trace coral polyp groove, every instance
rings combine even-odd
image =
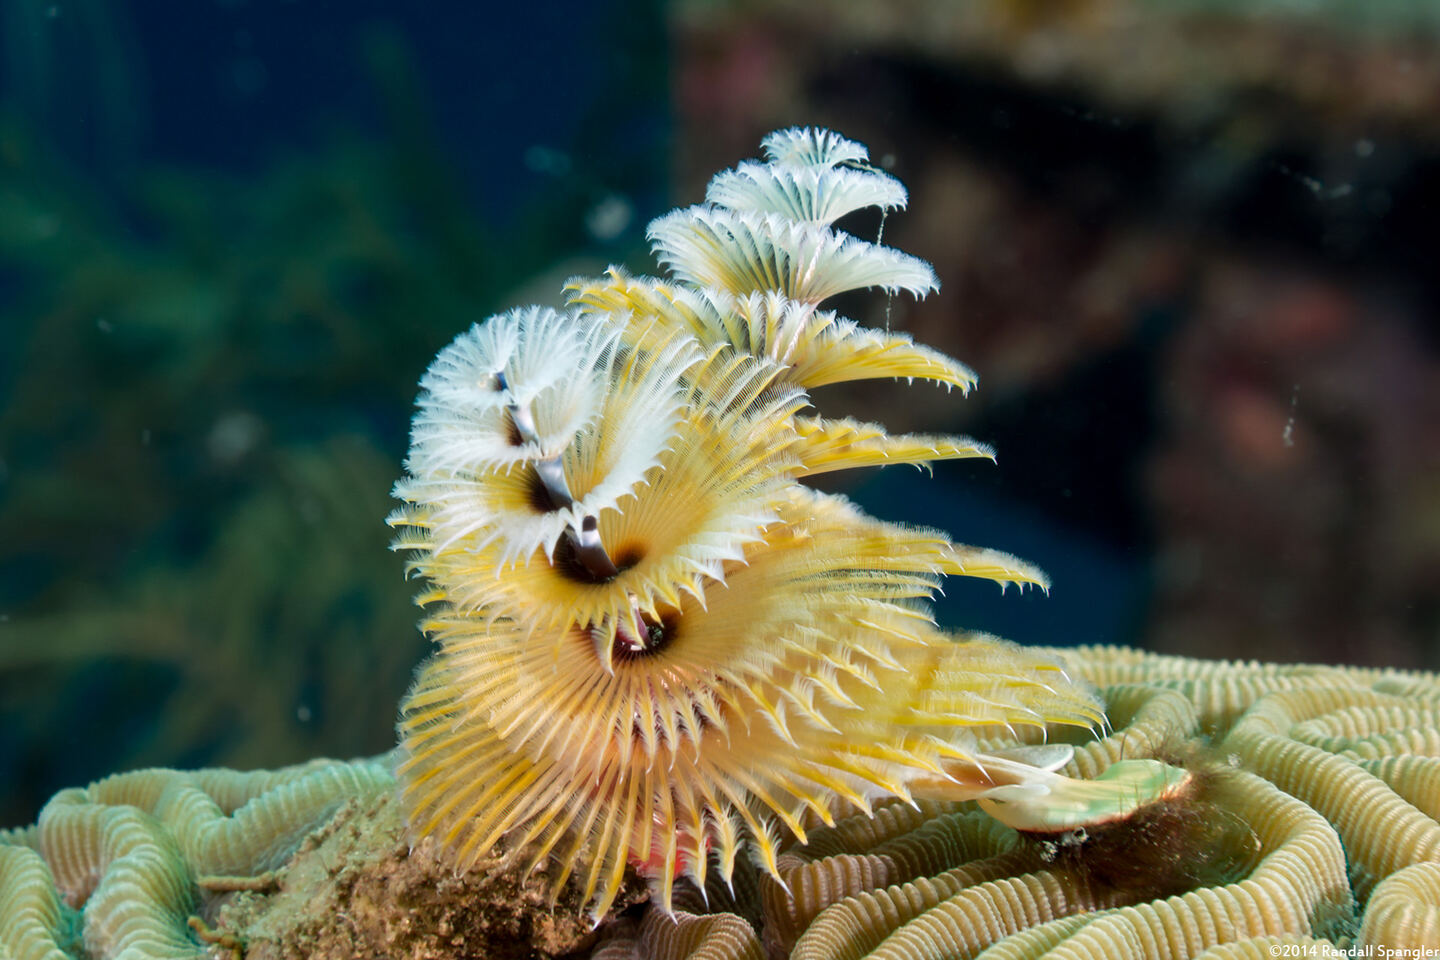
[[[648,879],[660,909],[671,911],[677,876],[702,886],[712,868],[728,881],[740,861],[776,878],[778,845],[890,797],[992,798],[995,816],[1045,821],[1044,806],[1080,802],[1054,767],[1069,757],[1064,748],[982,747],[980,738],[1053,723],[1098,731],[1104,718],[1093,692],[1070,679],[1056,660],[982,635],[951,636],[935,627],[928,602],[947,574],[1049,587],[1043,573],[1004,552],[952,544],[946,534],[872,519],[839,496],[814,492],[799,481],[818,472],[994,454],[969,437],[889,435],[881,425],[812,413],[812,386],[888,376],[970,390],[976,376],[961,364],[900,334],[867,329],[818,306],[835,293],[865,288],[923,296],[939,287],[932,268],[914,256],[834,230],[835,219],[860,208],[901,209],[908,198],[897,180],[869,166],[865,147],[826,130],[790,129],[765,138],[765,157],[716,176],[704,203],[659,217],[648,232],[667,277],[634,276],[619,269],[571,282],[565,309],[521,308],[486,319],[441,352],[424,379],[395,525],[412,571],[428,580],[426,629],[439,646],[402,708],[400,781],[413,829],[438,840],[464,869],[502,846],[510,857],[559,863],[556,885],[577,878],[596,918],[604,916],[632,866]],[[1142,795],[1167,783],[1160,764],[1133,769],[1122,790]],[[1120,788],[1096,783],[1085,797]]]

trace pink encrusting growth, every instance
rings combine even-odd
[[[703,205],[666,214],[649,229],[668,280],[621,272],[572,282],[567,310],[521,309],[490,318],[444,349],[423,380],[407,476],[395,489],[404,504],[390,517],[414,572],[427,579],[425,630],[440,645],[403,705],[401,784],[412,830],[437,837],[463,868],[502,844],[511,859],[558,860],[556,887],[577,876],[597,918],[609,909],[629,863],[642,864],[667,911],[676,876],[728,875],[742,850],[773,875],[780,839],[891,796],[985,797],[996,816],[1043,827],[1052,808],[1064,824],[1171,787],[1178,775],[1158,765],[1130,767],[1112,786],[1067,780],[1052,772],[1070,756],[1063,746],[981,751],[979,741],[1023,725],[1101,726],[1100,705],[1051,658],[984,635],[950,635],[935,628],[927,602],[945,574],[1048,587],[1042,572],[1000,551],[955,545],[941,532],[886,523],[798,482],[805,475],[869,465],[994,455],[966,437],[888,435],[879,424],[804,414],[811,386],[880,376],[924,380],[968,391],[976,377],[962,365],[899,334],[863,328],[816,305],[833,294],[867,286],[922,295],[938,287],[928,263],[833,230],[833,219],[864,206],[903,207],[904,188],[868,164],[864,147],[827,131],[792,128],[765,139],[766,159],[717,176]]]

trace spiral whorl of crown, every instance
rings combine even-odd
[[[573,281],[568,309],[522,308],[487,319],[444,349],[425,376],[395,524],[434,611],[424,625],[440,645],[404,705],[402,782],[413,828],[442,836],[466,865],[502,841],[533,859],[560,857],[560,882],[578,869],[601,914],[617,892],[626,863],[645,863],[666,906],[677,872],[701,881],[713,862],[727,877],[743,836],[769,868],[781,829],[803,836],[805,810],[823,820],[882,795],[907,795],[914,777],[964,778],[977,759],[974,730],[1016,724],[1097,722],[1096,704],[1049,660],[984,637],[956,642],[932,627],[926,602],[944,573],[1045,585],[1043,574],[1002,552],[953,545],[941,533],[886,524],[798,483],[804,475],[866,465],[992,455],[967,437],[889,435],[877,424],[802,414],[811,386],[870,377],[920,378],[968,391],[975,378],[964,366],[899,334],[864,328],[817,305],[837,292],[870,286],[922,295],[938,286],[928,263],[833,229],[835,219],[862,207],[903,207],[901,184],[869,165],[864,147],[827,131],[793,128],[765,139],[766,163],[748,162],[713,179],[705,203],[654,220],[648,232],[670,279],[634,277],[614,268],[603,278]],[[995,758],[1013,785],[1032,767]]]

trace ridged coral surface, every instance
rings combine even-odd
[[[612,960],[703,958],[1070,958],[1264,958],[1272,947],[1325,948],[1440,948],[1440,871],[1428,840],[1438,829],[1440,757],[1411,748],[1428,734],[1414,719],[1440,697],[1440,679],[1432,674],[1189,660],[1115,648],[1068,650],[1070,668],[1102,688],[1114,732],[1078,745],[1068,773],[1090,777],[1123,757],[1191,755],[1216,772],[1195,813],[1212,822],[1179,848],[1135,823],[1127,858],[1086,852],[1087,840],[1029,841],[966,803],[892,803],[808,832],[807,845],[786,840],[776,862],[783,885],[741,859],[729,890],[712,870],[703,895],[684,880],[674,890],[674,920],[652,905],[607,920],[593,936],[592,956]],[[257,905],[221,919],[211,938],[277,956],[345,956],[319,947],[324,918],[302,912],[312,902],[365,904],[364,927],[417,941],[432,958],[489,956],[483,935],[449,947],[457,931],[415,929],[416,918],[486,913],[499,931],[498,903],[519,907],[504,923],[539,931],[558,917],[540,894],[559,869],[550,863],[524,896],[485,899],[485,883],[516,891],[495,856],[463,884],[445,867],[397,885],[410,858],[397,820],[344,815],[325,843],[286,863],[277,863],[306,829],[327,818],[344,797],[384,797],[390,779],[381,766],[366,763],[248,774],[147,771],[58,795],[39,826],[0,833],[0,958],[52,960],[82,956],[202,956],[206,947],[186,921],[218,896],[253,898]],[[352,949],[382,949],[336,914],[333,935]],[[531,955],[563,954],[585,944],[584,938],[544,941],[536,931]],[[251,892],[236,878],[204,875],[219,867],[264,874]],[[431,888],[448,905],[417,915],[416,896]],[[1404,700],[1397,710],[1354,707],[1377,697]],[[579,908],[581,892],[574,883],[561,913]],[[1128,874],[1126,861],[1149,858],[1150,871]],[[1156,876],[1177,878],[1161,890]]]
[[[307,833],[326,822],[344,802],[382,791],[394,782],[384,763],[317,761],[295,767],[247,773],[221,769],[189,772],[155,769],[119,774],[86,787],[63,790],[44,807],[36,828],[0,833],[0,956],[10,960],[57,960],[83,949],[85,955],[110,958],[198,958],[208,953],[192,925],[205,889],[229,887],[283,865]]]
[[[972,804],[882,807],[873,818],[857,817],[816,832],[779,856],[784,884],[761,877],[761,909],[750,912],[755,939],[724,955],[736,957],[764,948],[768,956],[812,960],[958,960],[1252,958],[1283,956],[1383,955],[1380,948],[1440,951],[1435,811],[1440,799],[1440,759],[1429,746],[1428,705],[1440,701],[1440,679],[1432,674],[1318,666],[1201,661],[1116,648],[1084,648],[1069,652],[1068,665],[1103,689],[1114,733],[1078,747],[1067,773],[1091,777],[1124,756],[1186,757],[1210,773],[1192,808],[1176,807],[1174,821],[1133,819],[1118,826],[1127,856],[1116,856],[1115,836],[1074,836],[1038,844],[971,811]],[[641,946],[627,957],[675,960],[691,954]]]

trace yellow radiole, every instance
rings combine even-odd
[[[1054,658],[989,636],[939,631],[927,603],[946,574],[1049,588],[1041,571],[1001,551],[953,544],[943,532],[888,523],[800,482],[813,473],[884,464],[994,455],[968,437],[888,434],[881,425],[808,413],[810,387],[865,378],[915,378],[967,392],[977,379],[965,366],[898,333],[865,328],[818,305],[844,291],[871,287],[923,296],[939,285],[924,261],[834,229],[834,220],[857,209],[904,207],[905,188],[869,163],[865,147],[827,130],[791,128],[765,138],[764,158],[715,176],[703,204],[665,214],[648,231],[667,278],[634,277],[621,270],[571,282],[566,309],[521,308],[487,319],[443,349],[422,380],[406,475],[394,492],[404,504],[389,517],[412,572],[426,579],[424,630],[439,644],[402,706],[400,776],[410,829],[437,838],[463,869],[501,845],[510,859],[558,860],[554,890],[578,876],[597,922],[619,891],[627,865],[638,865],[667,911],[677,876],[702,885],[711,869],[728,878],[742,849],[774,877],[780,840],[887,798],[977,799],[992,815],[1021,830],[1059,831],[1116,816],[1181,789],[1189,775],[1153,760],[1121,761],[1090,782],[1059,776],[1070,746],[992,746],[1018,727],[1058,724],[1097,729],[1106,723],[1097,698]]]

